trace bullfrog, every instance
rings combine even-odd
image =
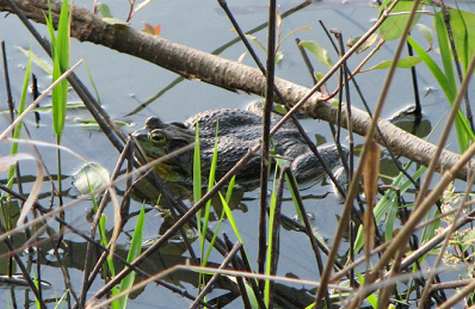
[[[208,175],[217,137],[218,157],[216,176],[217,180],[228,171],[255,145],[261,140],[262,120],[260,113],[232,108],[222,108],[214,110],[201,112],[189,118],[182,123],[178,122],[165,123],[157,117],[149,117],[145,122],[145,127],[134,132],[133,136],[150,159],[161,157],[194,142],[195,138],[195,130],[199,130],[201,153],[202,175]],[[271,147],[273,155],[287,160],[298,182],[304,182],[322,175],[324,169],[304,141],[297,129],[289,122],[275,133],[271,140]],[[158,165],[157,170],[163,178],[169,181],[191,184],[193,169],[193,150],[190,149]],[[260,163],[260,153],[258,152],[237,175],[238,184],[259,179]],[[318,145],[319,152],[330,169],[339,165],[340,160],[337,148],[334,144]],[[281,116],[273,115],[272,120],[272,126],[279,120]],[[343,148],[345,157],[347,154],[345,148]]]

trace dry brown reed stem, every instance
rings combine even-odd
[[[364,162],[369,150],[369,144],[372,140],[377,127],[379,117],[386,98],[388,94],[392,79],[396,70],[399,59],[406,41],[406,38],[415,16],[415,12],[421,1],[422,0],[416,0],[413,6],[405,28],[401,37],[392,62],[385,79],[373,116],[370,126],[367,132],[366,137],[361,156],[360,161],[351,181],[346,198],[344,208],[327,261],[326,267],[321,279],[322,286],[318,290],[315,301],[317,308],[321,308],[321,301],[324,295],[327,284],[331,274],[334,261],[336,257],[341,240],[350,218],[350,214],[353,207],[353,200],[356,194],[359,185],[358,181],[364,166]],[[366,281],[370,284],[370,279]],[[396,1],[391,4],[395,5]],[[358,301],[354,303],[357,305]]]
[[[385,40],[384,39],[380,39],[376,45],[368,54],[356,67],[351,73],[348,79],[349,80],[351,80],[355,75],[360,73],[363,66],[378,52],[385,42]]]
[[[368,295],[376,291],[396,284],[399,282],[406,282],[413,279],[418,278],[422,278],[427,272],[420,270],[420,271],[401,273],[383,280],[380,280],[370,284],[366,285],[359,290],[355,293],[347,298],[347,299],[342,301],[342,307],[346,309],[346,308],[350,308],[351,304],[348,303],[354,301],[354,298],[358,297],[359,298],[364,296],[362,295]],[[450,271],[455,272],[459,272],[466,268],[458,266],[444,266],[434,270],[437,273],[447,272]],[[351,296],[354,296],[353,299]]]
[[[364,58],[355,68],[352,72],[348,72],[348,73],[345,78],[347,83],[353,79],[357,74],[361,73],[361,70],[364,65],[378,52],[385,42],[383,39],[380,39],[375,47],[371,49],[371,50]],[[322,100],[327,100],[331,99],[339,93],[344,83],[341,83],[332,93],[327,95],[326,97],[322,98]]]
[[[444,212],[435,216],[430,219],[420,223],[414,228],[417,230],[423,228],[441,220],[442,219],[454,214],[458,211],[458,207],[457,209],[452,209],[448,211],[444,211]],[[463,203],[462,208],[466,208],[474,205],[475,204],[475,200],[471,200]]]
[[[432,290],[451,289],[455,289],[464,287],[472,282],[472,279],[462,279],[460,280],[446,281],[442,283],[434,284],[432,286]]]
[[[369,268],[370,262],[370,257],[371,251],[374,247],[374,240],[376,229],[373,213],[378,187],[378,182],[380,170],[380,148],[371,138],[368,143],[368,153],[364,160],[362,170],[363,188],[367,202],[367,208],[365,209],[364,216],[363,230],[364,234],[364,249],[367,260],[367,265]]]
[[[419,300],[419,309],[425,309],[429,304],[427,303],[431,292],[432,282],[434,278],[435,274],[435,269],[438,268],[449,244],[450,239],[452,235],[457,229],[457,223],[459,219],[463,214],[464,204],[467,200],[471,191],[473,184],[474,179],[474,175],[472,173],[469,177],[464,197],[460,203],[459,207],[457,207],[457,211],[449,228],[449,230],[446,236],[435,262],[433,264],[432,269],[429,273],[424,287],[422,295]]]
[[[367,278],[367,282],[371,283],[378,277],[379,273],[394,256],[396,254],[400,255],[403,253],[398,249],[403,248],[413,231],[415,226],[420,222],[445,188],[454,178],[457,172],[464,167],[467,162],[469,162],[475,152],[475,143],[470,148],[450,170],[446,172],[436,189],[429,194],[428,198],[418,205],[416,203],[416,208],[407,221],[388,247]],[[454,116],[453,112],[457,109],[453,108],[451,113],[446,128],[442,134],[441,141],[437,147],[436,154],[440,154],[445,143],[446,135],[451,127]],[[471,74],[469,74],[462,84],[458,93],[454,107],[462,99],[468,85],[468,81]],[[360,289],[349,308],[354,308],[358,305],[360,300],[365,296]],[[434,156],[429,166],[433,168],[428,171],[434,172],[435,164],[439,156]],[[420,1],[417,1],[414,6],[411,15],[415,14],[415,9]],[[471,60],[470,68],[472,73],[475,59]],[[411,21],[409,21],[405,31],[407,32]],[[400,43],[403,43],[401,39]]]
[[[218,2],[221,6],[232,24],[239,37],[253,59],[263,76],[267,76],[267,71],[257,55],[243,31],[229,9],[225,0],[218,0]],[[316,146],[308,136],[303,128],[293,116],[291,120],[303,138],[322,166],[325,172],[342,196],[346,195],[341,185],[336,180],[325,162],[321,157]],[[275,94],[279,102],[289,107],[289,105],[275,84],[273,84]],[[311,64],[304,49],[300,46],[298,46],[304,57],[305,62],[311,70]],[[312,73],[311,75],[316,84],[317,82]],[[348,118],[351,113],[347,113]],[[262,114],[266,114],[265,110]],[[351,132],[351,127],[348,128]]]
[[[447,309],[452,308],[467,295],[473,293],[475,290],[475,279],[472,279],[469,284],[468,284],[462,289],[457,293],[448,299],[448,300],[438,307],[440,309]],[[472,307],[469,308],[473,308],[473,305]]]

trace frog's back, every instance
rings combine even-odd
[[[223,108],[219,109],[201,112],[185,120],[185,125],[193,127],[199,126],[201,138],[214,137],[216,133],[216,126],[219,125],[219,135],[237,134],[244,129],[244,133],[248,134],[257,129],[261,124],[261,118],[257,115],[251,112],[230,108]]]

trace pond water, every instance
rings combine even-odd
[[[221,107],[243,108],[256,97],[241,93],[235,93],[196,81],[185,80],[171,89],[145,109],[131,116],[126,116],[142,102],[153,96],[175,79],[176,75],[152,64],[90,43],[82,43],[72,40],[73,59],[85,59],[79,71],[80,77],[90,86],[89,72],[92,77],[104,107],[112,118],[124,120],[131,124],[123,129],[132,131],[142,126],[144,119],[151,115],[159,116],[163,121],[182,121],[198,112]],[[377,15],[377,10],[364,0],[341,2],[337,0],[322,0],[284,19],[280,30],[283,38],[290,34],[282,43],[283,60],[277,67],[277,76],[311,87],[311,81],[294,41],[297,38],[316,41],[329,50],[332,58],[337,59],[317,20],[322,20],[328,28],[341,30],[345,39],[363,34]],[[230,24],[216,1],[175,0],[171,1],[153,1],[133,19],[132,26],[143,29],[144,23],[161,25],[161,37],[205,51],[211,51],[236,37]],[[81,127],[74,120],[78,118],[86,119],[91,117],[84,111],[71,111],[62,143],[88,160],[98,162],[111,172],[118,155],[102,132]],[[278,269],[278,275],[291,274],[300,278],[317,279],[318,273],[314,256],[307,237],[301,233],[283,229],[280,240],[281,253]],[[0,20],[0,39],[6,41],[14,95],[19,98],[25,57],[16,47],[30,48],[44,58],[43,53],[14,15]],[[319,183],[305,190],[305,206],[313,218],[312,223],[325,239],[332,239],[341,205],[331,193],[324,198],[316,198],[331,191],[331,186]],[[245,246],[252,262],[256,261],[258,238],[258,191],[246,193],[241,208],[233,211],[245,241]],[[441,92],[437,89],[424,93],[425,89],[437,87],[434,81],[420,65],[418,71],[424,112],[434,128],[444,118],[447,105]],[[137,298],[130,300],[130,308],[179,308],[187,306],[190,302],[164,288],[150,285]],[[249,29],[266,21],[267,7],[261,0],[229,1],[229,5],[243,29]],[[392,90],[383,113],[384,118],[413,102],[409,70],[399,70],[393,83]],[[80,238],[68,234],[69,250],[65,251],[67,265],[70,269],[72,286],[80,290],[85,247]],[[375,105],[385,72],[376,71],[363,74],[357,79],[367,101]],[[157,265],[150,264],[149,272],[153,273],[174,262],[183,262],[188,254],[179,243],[169,243],[162,256],[155,256]],[[52,261],[44,268],[43,279],[51,283],[54,287],[46,292],[49,297],[60,297],[64,286],[60,270]],[[43,113],[38,129],[30,117],[27,122],[33,139],[54,142],[49,114]],[[90,226],[83,214],[91,207],[88,201],[68,211],[67,218],[80,230],[88,231]],[[331,142],[330,132],[326,123],[313,120],[303,120],[303,124],[310,136],[318,135]],[[146,218],[145,238],[155,238],[163,218],[152,210]],[[127,1],[103,1],[109,5],[114,16],[124,19],[128,10]],[[63,160],[64,172],[70,175],[84,163],[65,153]],[[234,60],[239,59],[245,50],[242,44],[238,43],[225,50],[220,56]],[[54,149],[42,148],[41,152],[52,173],[55,172],[56,153]],[[189,289],[193,293],[191,274],[177,274],[176,282],[181,289]],[[387,44],[372,63],[391,58],[394,44]],[[298,4],[296,0],[278,2],[280,13]],[[291,202],[285,202],[282,206],[283,213],[291,217],[296,214]],[[35,67],[41,86],[46,87],[49,81],[45,73]],[[5,88],[2,80],[0,84],[1,109],[5,109]],[[34,174],[34,166],[26,164],[21,168],[25,175]],[[266,29],[254,34],[260,42],[266,43]],[[0,298],[11,302],[9,289],[0,290]],[[0,118],[0,130],[8,124],[7,116],[4,112]],[[350,61],[350,67],[354,67],[362,57],[356,56]],[[2,143],[0,155],[5,155],[10,147]],[[230,303],[229,308],[242,308],[240,301]],[[90,1],[76,1],[77,5],[91,7]],[[92,292],[100,287],[102,280],[96,280]],[[318,71],[325,71],[325,67],[315,62]],[[252,65],[251,58],[247,55],[243,62]],[[228,225],[223,228],[229,236],[232,231]],[[331,90],[336,85],[333,80],[327,85]],[[438,135],[434,134],[428,140],[436,142]],[[449,148],[457,149],[453,138]],[[358,99],[352,103],[361,108]],[[260,57],[264,60],[264,52],[259,50]],[[210,297],[217,296],[221,292],[215,291]],[[37,27],[45,34],[43,25]],[[31,151],[27,146],[21,146],[26,151]],[[135,211],[140,205],[133,205]]]

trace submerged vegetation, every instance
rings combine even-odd
[[[1,128],[0,178],[0,280],[4,301],[10,308],[135,308],[147,287],[161,297],[148,307],[169,306],[197,308],[354,308],[464,307],[475,306],[473,184],[475,168],[475,130],[472,112],[473,84],[469,84],[475,68],[475,14],[458,5],[441,1],[384,1],[377,5],[376,19],[367,31],[343,44],[345,31],[328,30],[325,20],[318,22],[330,43],[296,37],[309,28],[302,25],[286,33],[283,26],[287,17],[317,5],[307,0],[279,14],[276,0],[267,1],[268,22],[248,31],[242,30],[237,17],[224,0],[217,1],[238,37],[209,54],[161,38],[161,25],[146,24],[144,31],[134,30],[130,24],[138,12],[146,10],[151,1],[130,1],[125,20],[115,17],[108,5],[94,1],[93,10],[74,8],[69,2],[0,0],[0,10],[18,16],[51,60],[28,49],[20,49],[26,57],[23,81],[18,94],[11,88],[6,44],[2,42],[3,66],[6,95],[1,94],[2,106],[8,106]],[[244,111],[238,118],[221,118],[236,125],[220,122],[205,113],[193,123],[164,123],[154,117],[158,124],[139,141],[138,130],[127,137],[120,125],[130,122],[111,119],[100,103],[93,68],[87,68],[91,91],[74,72],[83,63],[71,61],[70,37],[100,44],[151,62],[181,75],[149,99],[134,107],[129,116],[146,108],[186,78],[198,79],[226,89],[243,91],[266,97],[252,114],[264,125],[251,127]],[[86,122],[99,128],[118,152],[107,151],[106,161],[115,162],[112,170],[83,158],[98,146],[91,143],[70,149],[63,144],[76,145],[64,131],[71,122],[67,115],[77,108],[88,112],[95,120]],[[275,66],[285,64],[289,37],[293,37],[314,85],[309,89],[275,77]],[[442,92],[447,105],[439,124],[433,128],[424,113],[419,78],[421,70]],[[328,164],[328,153],[302,128],[303,117],[328,121],[334,164]],[[311,167],[322,171],[303,182],[294,165],[296,156],[278,150],[297,140],[312,157]],[[322,232],[309,207],[327,207],[328,199],[342,201],[330,231]],[[401,91],[414,93],[414,104],[388,120],[381,119],[384,104]],[[373,73],[385,75],[375,104],[368,103],[358,82]],[[29,118],[39,122],[51,122],[54,143],[33,138]],[[218,55],[240,41],[244,47],[238,62],[227,61]],[[72,188],[64,188],[70,169],[63,156],[71,157],[82,166],[71,178]],[[51,85],[40,92],[34,69],[51,75]],[[406,89],[391,89],[396,73],[408,76]],[[249,130],[260,133],[252,146],[236,138]],[[214,121],[212,137],[205,140],[201,121]],[[50,42],[41,37],[32,21],[45,24]],[[157,131],[165,125],[174,129],[175,140]],[[459,153],[447,150],[453,129]],[[232,150],[239,149],[241,155],[224,168]],[[382,46],[389,49],[394,57],[380,61]],[[44,159],[43,150],[55,149],[55,160]],[[241,64],[249,54],[257,70]],[[243,180],[251,174],[257,187],[251,188]],[[267,31],[267,44],[258,39],[256,33]],[[250,199],[258,209],[249,212],[246,205]],[[325,191],[330,183],[338,198]],[[147,226],[158,229],[158,235],[150,235]],[[258,52],[265,54],[266,61],[260,60]]]

